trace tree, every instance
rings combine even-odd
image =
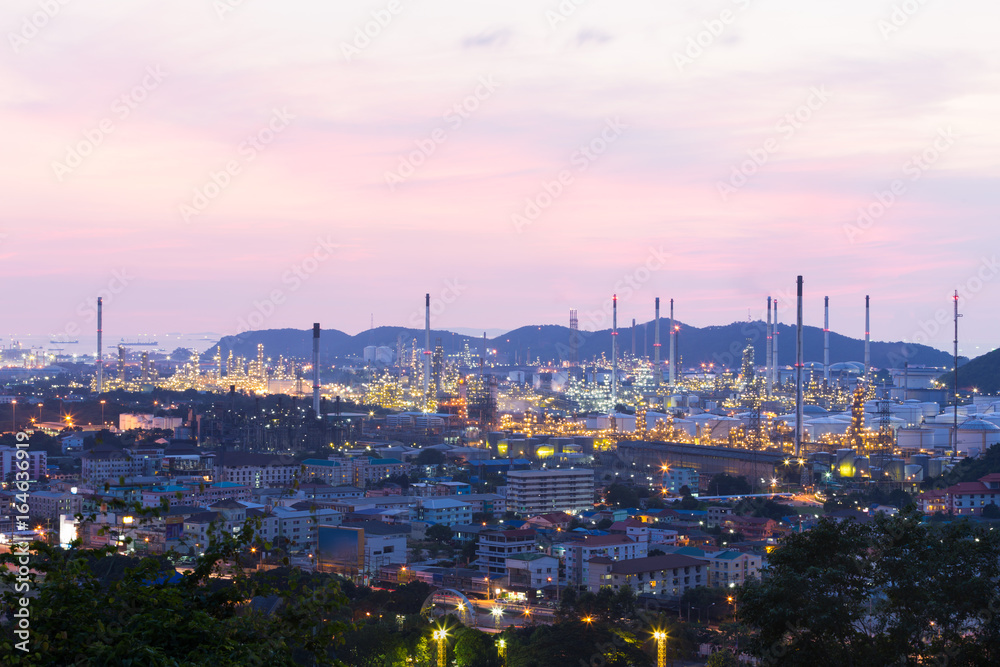
[[[678,491],[679,495],[686,497],[692,495],[691,488],[687,485],[682,485]]]
[[[447,542],[451,540],[453,536],[453,530],[448,526],[444,524],[434,524],[426,529],[425,535],[429,539],[438,542]]]
[[[459,626],[454,635],[454,642],[453,646],[455,663],[458,667],[503,667],[495,640],[489,635],[476,629]]]
[[[724,473],[720,473],[713,476],[709,484],[709,493],[712,495],[744,495],[752,493],[752,489],[750,484],[744,476],[735,477]]]
[[[739,667],[740,663],[736,655],[732,653],[729,649],[723,649],[725,650],[716,651],[711,654],[706,664],[707,667]]]
[[[66,550],[35,542],[30,545],[32,568],[45,575],[33,585],[36,595],[31,602],[31,653],[24,655],[20,664],[128,664],[163,665],[186,664],[213,665],[264,664],[274,665],[333,664],[332,650],[347,628],[339,616],[346,600],[333,578],[313,580],[299,570],[293,570],[280,590],[265,577],[246,573],[231,564],[252,542],[257,523],[249,520],[236,536],[216,533],[189,573],[179,576],[162,556],[123,560],[115,553],[117,545],[95,550],[74,547]],[[0,580],[7,585],[2,597],[6,616],[0,633],[9,647],[20,641],[14,634],[13,610],[20,608],[14,586],[17,568],[12,573],[3,567]],[[270,612],[257,609],[246,601],[268,597],[280,598],[282,604],[263,606]],[[17,554],[0,554],[0,562],[17,563]],[[232,579],[215,577],[225,563]]]
[[[638,493],[634,487],[624,484],[616,482],[607,489],[605,496],[607,505],[620,508],[634,508],[639,506],[639,497]]]
[[[991,610],[1000,608],[1000,595],[995,584],[1000,578],[1000,534],[966,522],[923,524],[920,514],[906,513],[894,517],[878,516],[867,524],[823,519],[811,532],[788,535],[778,549],[771,553],[769,573],[759,581],[750,581],[738,592],[738,618],[752,631],[748,647],[761,660],[793,665],[929,664],[947,656],[948,665],[985,665],[1000,662],[1000,618]]]
[[[416,464],[421,466],[438,465],[444,464],[446,461],[446,456],[441,450],[427,448],[421,450],[415,460]]]
[[[984,507],[983,507],[981,516],[985,519],[1000,519],[1000,508],[996,504],[992,502]]]

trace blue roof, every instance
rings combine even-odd
[[[378,464],[397,465],[402,463],[397,459],[379,459],[370,457],[368,461],[372,464]]]

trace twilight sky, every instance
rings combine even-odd
[[[104,1],[6,0],[0,18],[0,255],[4,289],[0,336],[92,330],[91,301],[104,294],[108,339],[145,332],[206,331],[228,334],[247,328],[309,327],[313,320],[354,334],[374,324],[422,325],[423,293],[433,294],[435,328],[513,328],[524,324],[567,323],[569,308],[579,308],[582,329],[605,327],[609,294],[618,292],[620,323],[653,318],[653,297],[676,298],[678,319],[700,326],[763,317],[766,296],[779,296],[783,322],[794,322],[794,276],[805,275],[806,324],[822,325],[822,296],[830,295],[834,331],[862,337],[864,294],[872,294],[872,337],[951,346],[951,292],[962,293],[962,353],[975,357],[997,346],[1000,63],[996,34],[1000,5],[984,0],[896,0],[529,1],[385,0],[370,2],[239,0]]]

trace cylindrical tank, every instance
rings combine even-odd
[[[853,449],[847,448],[837,449],[836,456],[836,464],[839,466],[843,461],[848,460],[852,462],[856,454]]]
[[[947,458],[939,457],[929,459],[928,468],[928,476],[932,478],[938,478],[943,472],[943,465],[949,461]]]
[[[870,473],[870,461],[868,456],[858,456],[854,460],[855,475],[859,477],[867,477]]]
[[[904,466],[904,471],[905,481],[910,482],[919,482],[923,481],[924,470],[922,466],[918,464],[908,464]]]
[[[931,458],[929,455],[921,454],[916,454],[910,457],[910,463],[921,467],[922,471],[922,478],[918,481],[922,481],[930,476],[930,464]]]
[[[886,471],[890,479],[894,481],[900,482],[904,481],[905,473],[905,461],[902,459],[894,459],[896,458],[890,460],[886,466]]]

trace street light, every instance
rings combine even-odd
[[[16,433],[17,429],[16,428],[16,406],[17,402],[15,398],[11,401],[12,411],[12,432]]]
[[[495,627],[497,629],[499,629],[500,618],[501,619],[503,615],[503,611],[501,607],[497,606],[492,608],[491,612],[490,612],[494,619]]]
[[[100,402],[101,408],[102,421],[102,425],[106,424],[105,423],[105,411],[104,413],[106,401],[102,399]]]
[[[666,642],[667,634],[662,631],[655,631],[653,634],[657,644],[657,667],[666,667]]]
[[[446,642],[447,634],[444,629],[438,629],[433,632],[433,637],[438,643],[438,667],[447,667],[447,649]]]
[[[502,667],[506,665],[506,643],[504,639],[499,639],[497,643],[498,651],[498,655],[500,659]]]

